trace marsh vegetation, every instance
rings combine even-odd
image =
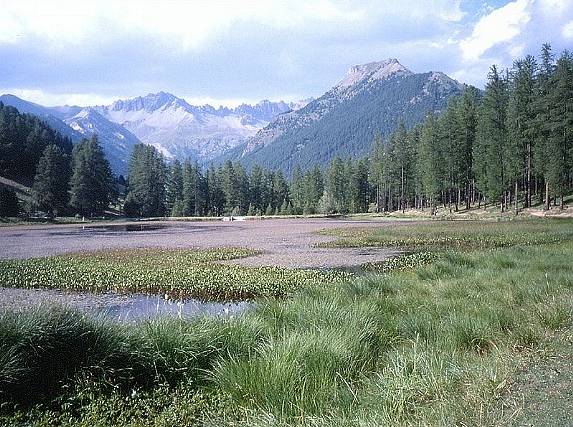
[[[475,425],[508,424],[512,414],[500,411],[498,400],[512,381],[516,368],[550,340],[554,331],[571,328],[573,300],[573,221],[544,219],[538,221],[423,223],[366,231],[351,237],[341,230],[338,245],[398,245],[413,251],[391,265],[361,276],[331,278],[325,273],[290,272],[293,286],[278,300],[273,292],[262,292],[254,309],[232,318],[158,319],[127,326],[67,310],[36,310],[20,313],[5,311],[0,316],[0,399],[3,403],[1,423],[8,425],[317,425]],[[16,275],[26,277],[26,267],[56,265],[52,283],[74,283],[80,277],[75,269],[65,272],[63,265],[90,267],[105,265],[115,281],[120,276],[113,261],[129,272],[155,265],[159,272],[187,262],[215,271],[229,267],[211,263],[215,259],[243,254],[234,250],[196,254],[150,251],[132,257],[120,252],[65,257],[67,263],[58,264],[59,258],[6,262],[1,270],[14,286],[34,286],[34,280],[16,282]],[[275,270],[245,269],[237,283],[250,277],[266,277]],[[182,268],[177,277],[183,282],[196,270]],[[215,279],[227,284],[232,275],[220,273]]]

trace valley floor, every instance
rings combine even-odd
[[[260,295],[253,309],[233,318],[165,319],[122,325],[69,310],[0,311],[0,402],[0,423],[6,425],[65,426],[144,425],[262,426],[499,425],[571,425],[571,335],[573,319],[573,220],[540,218],[509,221],[394,221],[375,223],[333,221],[330,228],[310,222],[308,227],[327,228],[313,241],[328,249],[370,250],[388,247],[402,255],[370,262],[363,274],[221,264],[255,255],[251,249],[158,249],[118,250],[35,259],[0,260],[1,281],[10,286],[35,287],[45,282],[51,286],[102,291],[117,288],[156,291],[158,286],[235,295],[248,284],[247,293]],[[99,240],[113,240],[113,236],[94,234],[77,238],[77,227],[23,229],[44,236],[44,249],[66,239],[93,245]],[[245,237],[254,233],[250,224],[214,224],[228,231],[237,225]],[[159,238],[162,231],[158,229],[141,232],[142,244]],[[283,222],[293,235],[305,228],[301,221]],[[163,241],[179,241],[169,231]],[[183,235],[190,243],[194,228]],[[275,235],[275,245],[281,247],[281,240]]]
[[[115,222],[107,224],[27,226],[0,227],[0,259],[40,257],[82,251],[143,248],[195,248],[200,249],[224,247],[240,247],[262,252],[254,256],[228,261],[246,266],[275,266],[295,268],[324,268],[357,266],[364,263],[380,261],[397,254],[396,250],[389,248],[365,250],[354,248],[337,249],[316,247],[317,244],[331,241],[332,237],[315,234],[319,230],[337,228],[352,228],[391,227],[394,221],[379,222],[318,218],[314,219],[273,219],[225,222],[221,220],[207,221],[155,221]]]

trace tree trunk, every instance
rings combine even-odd
[[[527,144],[527,162],[526,185],[526,196],[524,205],[527,208],[531,207],[531,155],[532,157],[531,148],[531,144],[529,141]]]
[[[518,215],[518,183],[516,179],[515,184],[515,194],[514,198],[515,210],[515,215]]]
[[[465,196],[466,204],[466,210],[468,210],[469,211],[471,206],[472,198],[471,182],[469,180],[466,186],[466,192]]]
[[[563,210],[564,208],[564,197],[563,193],[561,193],[560,202],[560,209]]]
[[[448,208],[450,213],[452,213],[451,200],[451,189],[448,189]]]
[[[545,186],[545,209],[546,211],[550,209],[550,203],[549,188],[549,184],[547,180],[546,179]]]
[[[404,205],[404,168],[402,165],[401,170],[401,190],[400,203],[400,207],[403,213],[404,213],[405,208]]]

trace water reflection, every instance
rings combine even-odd
[[[134,294],[126,295],[110,292],[99,294],[84,292],[70,292],[53,289],[29,289],[0,287],[0,310],[22,311],[42,307],[68,307],[92,314],[98,314],[122,322],[132,322],[164,316],[169,316],[179,318],[188,318],[200,316],[231,316],[242,312],[254,306],[253,302],[237,302],[229,303],[207,302],[195,299],[180,301],[170,300],[157,295]]]
[[[124,322],[129,322],[147,319],[160,316],[168,316],[180,318],[186,318],[198,316],[230,316],[242,312],[252,305],[252,303],[244,302],[225,303],[209,302],[205,302],[194,299],[183,301],[173,301],[159,296],[139,295],[130,295],[126,302],[119,304],[102,307],[98,311],[113,319]]]

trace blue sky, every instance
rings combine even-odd
[[[137,96],[162,90],[171,92],[192,102],[231,105],[265,99],[290,101],[320,95],[342,78],[350,66],[395,57],[413,72],[442,71],[463,82],[483,86],[489,65],[510,66],[513,58],[538,52],[542,42],[550,42],[556,52],[573,47],[573,0],[457,1],[448,0],[352,1],[319,0],[183,1],[152,1],[0,0],[0,93],[10,93],[46,105],[76,104],[85,105],[108,103],[114,99]]]

